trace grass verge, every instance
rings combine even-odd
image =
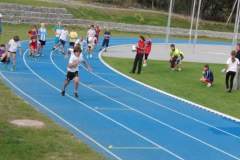
[[[166,12],[161,11],[157,12],[139,10],[131,9],[124,10],[112,8],[108,7],[102,8],[91,6],[83,6],[74,4],[64,2],[56,1],[51,1],[51,2],[40,0],[1,0],[1,2],[14,3],[28,5],[37,6],[37,7],[41,6],[48,7],[58,7],[65,8],[77,18],[94,20],[105,21],[116,22],[132,24],[149,25],[162,26],[166,26],[168,17]],[[199,29],[207,30],[220,31],[229,32],[233,32],[233,24],[225,25],[225,23],[216,22],[210,21],[206,21],[202,20],[199,25]],[[172,27],[185,28],[190,28],[190,18],[185,17],[180,15],[173,15],[172,20]]]
[[[91,150],[88,146],[84,144],[76,138],[65,129],[61,128],[44,115],[38,112],[15,95],[5,86],[0,79],[0,88],[1,92],[0,101],[0,153],[0,160],[54,160],[104,160],[104,158],[99,154]],[[16,127],[8,122],[15,119],[32,119],[39,120],[45,123],[45,127],[40,129],[28,128],[24,128]]]
[[[175,95],[197,103],[227,114],[231,115],[235,117],[240,118],[240,102],[239,100],[240,92],[236,91],[231,94],[224,92],[225,87],[224,82],[224,75],[220,72],[224,65],[218,64],[211,64],[210,66],[214,73],[215,78],[215,82],[213,88],[208,88],[200,83],[199,80],[201,76],[202,69],[204,64],[198,63],[190,63],[184,62],[184,68],[182,72],[176,72],[170,71],[168,62],[162,61],[150,60],[148,67],[144,68],[143,74],[139,75],[135,75],[129,74],[132,66],[133,60],[129,59],[117,58],[104,57],[104,60],[113,67],[121,72],[142,82],[150,85],[159,89],[170,93]]]

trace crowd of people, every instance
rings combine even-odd
[[[97,24],[96,26],[92,25],[89,28],[86,34],[86,38],[83,36],[79,36],[77,32],[72,29],[69,33],[67,26],[66,28],[61,22],[58,22],[56,26],[54,27],[53,31],[55,35],[54,38],[54,44],[52,48],[52,53],[61,53],[66,57],[70,57],[67,67],[67,72],[66,77],[63,88],[61,94],[63,97],[65,94],[65,90],[68,85],[70,81],[74,80],[74,93],[75,97],[78,97],[78,86],[79,80],[78,69],[80,64],[83,64],[89,71],[93,70],[89,64],[85,59],[85,58],[89,59],[93,58],[93,53],[95,49],[99,42],[99,38],[101,30]],[[44,23],[41,23],[39,28],[36,24],[32,26],[27,33],[29,39],[28,46],[28,56],[36,59],[39,57],[44,56],[44,49],[47,42],[48,32],[46,27]],[[15,36],[6,44],[0,44],[0,60],[6,70],[8,70],[10,65],[10,71],[16,71],[16,54],[18,50],[20,55],[22,55],[22,49],[20,40],[20,36]],[[100,50],[104,50],[106,52],[109,45],[110,40],[111,36],[111,32],[107,29],[105,29],[104,34],[103,41],[101,45]]]
[[[236,89],[240,89],[240,43],[236,45],[236,50],[233,50],[230,55],[226,63],[226,67],[221,71],[226,74],[225,80],[226,92],[227,92],[231,93],[233,89],[234,84],[234,80],[235,78]],[[137,71],[138,74],[141,74],[142,68],[147,66],[147,60],[152,48],[152,41],[149,35],[147,39],[143,36],[141,35],[140,34],[138,43],[132,47],[132,51],[136,53],[132,69],[130,73],[133,74]],[[176,48],[175,44],[171,44],[170,47],[170,69],[173,71],[182,71],[182,69],[181,65],[184,58],[184,54],[180,49]],[[212,87],[214,82],[214,75],[208,64],[205,64],[203,68],[202,77],[200,78],[200,82],[201,82],[208,87]]]
[[[54,44],[52,48],[52,52],[55,53],[55,52],[62,53],[66,57],[70,57],[69,62],[67,68],[67,74],[61,94],[64,96],[65,94],[65,90],[70,81],[73,80],[75,88],[74,91],[74,95],[78,97],[77,91],[79,78],[78,75],[78,67],[80,63],[83,63],[88,70],[91,71],[91,67],[90,66],[85,59],[92,59],[94,51],[99,42],[99,38],[101,31],[100,27],[97,24],[96,26],[92,25],[89,28],[86,34],[86,38],[83,36],[79,36],[75,30],[71,29],[69,33],[68,29],[59,21],[53,30],[55,35],[54,38]],[[39,29],[37,25],[33,25],[27,33],[29,38],[28,48],[29,56],[34,58],[44,56],[44,48],[46,44],[47,40],[48,33],[44,23],[41,23]],[[230,57],[226,63],[226,68],[221,71],[226,73],[225,83],[227,92],[232,92],[234,84],[234,79],[236,79],[236,88],[240,90],[240,44],[237,44],[236,50],[232,51]],[[137,74],[141,74],[142,70],[142,67],[147,67],[148,63],[148,58],[151,52],[152,48],[152,40],[148,34],[147,38],[140,34],[138,44],[134,45],[132,50],[136,53],[132,69],[130,73],[135,74],[137,71]],[[6,44],[0,44],[0,61],[5,65],[6,70],[11,63],[11,70],[14,71],[16,70],[16,54],[19,49],[19,54],[22,54],[22,50],[19,36],[15,36]],[[180,49],[176,48],[175,44],[170,44],[170,69],[173,71],[182,71],[182,62],[184,58],[184,53]],[[200,81],[208,87],[212,87],[214,83],[214,74],[207,63],[203,68],[203,72]],[[111,32],[106,28],[103,34],[103,40],[100,49],[106,52],[109,45],[110,40],[111,36]]]

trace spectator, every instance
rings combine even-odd
[[[145,38],[141,35],[138,37],[140,38],[137,45],[137,51],[134,62],[132,70],[133,71],[129,72],[134,74],[137,68],[138,68],[138,72],[136,73],[141,74],[141,71],[143,63],[143,58],[145,51]]]
[[[176,48],[174,44],[171,44],[170,46],[171,50],[170,55],[170,59],[171,69],[174,70],[180,71],[182,70],[181,66],[181,62],[184,58],[184,56],[183,52]]]
[[[203,69],[203,77],[199,80],[204,84],[208,86],[206,87],[211,87],[213,83],[214,79],[214,76],[212,71],[210,70],[209,65],[206,64]]]
[[[239,90],[240,88],[240,67],[238,67],[238,69],[237,74],[235,80],[236,78],[236,89]],[[237,54],[236,52],[236,57],[240,62],[240,43],[238,43],[236,47],[236,50]]]
[[[229,93],[232,92],[234,78],[237,72],[239,64],[239,60],[236,57],[236,51],[232,51],[231,53],[231,57],[227,60],[226,71],[226,78],[225,80],[227,93],[228,91]]]
[[[147,65],[147,61],[152,48],[152,40],[150,39],[150,35],[148,39],[147,39],[145,44],[146,44],[145,50],[145,54],[144,58],[143,67],[146,67]]]
[[[104,49],[104,50],[106,53],[108,46],[109,48],[109,44],[111,36],[111,33],[107,28],[104,33],[104,37],[101,49],[100,50]]]

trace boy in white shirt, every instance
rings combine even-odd
[[[13,39],[10,40],[7,45],[7,50],[9,54],[10,58],[11,56],[13,67],[12,65],[12,70],[15,71],[16,69],[16,53],[19,48],[20,55],[21,53],[22,55],[22,50],[20,42],[20,40],[19,36],[14,36]]]
[[[88,64],[84,59],[82,53],[81,55],[82,51],[80,45],[78,45],[74,47],[75,48],[71,50],[71,54],[68,65],[67,66],[67,72],[66,79],[65,79],[63,88],[61,94],[63,96],[65,96],[65,90],[68,85],[72,79],[74,82],[74,95],[77,99],[78,98],[78,94],[79,76],[79,67],[80,63],[83,63],[88,70],[91,71],[91,67]]]
[[[59,37],[59,41],[58,46],[57,44],[54,48],[55,51],[57,48],[60,48],[60,50],[65,56],[65,48],[64,50],[66,42],[68,41],[68,37],[69,33],[68,30],[66,30],[63,26],[63,31],[62,29],[61,33]]]

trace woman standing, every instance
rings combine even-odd
[[[141,74],[141,71],[143,63],[143,57],[145,53],[145,38],[141,35],[138,37],[140,38],[137,45],[137,54],[136,54],[132,70],[133,71],[129,72],[134,74],[138,66],[138,72],[136,73]]]
[[[225,80],[227,92],[230,92],[228,93],[232,92],[234,78],[237,72],[239,64],[240,64],[238,59],[236,57],[236,51],[232,51],[231,53],[231,57],[227,60],[226,73],[226,78]]]

